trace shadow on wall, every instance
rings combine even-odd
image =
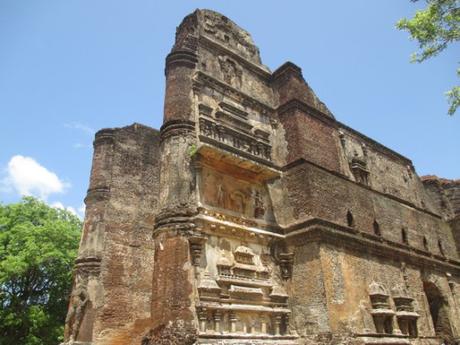
[[[448,310],[448,303],[437,286],[433,282],[425,281],[423,284],[425,295],[426,295],[433,324],[436,336],[441,337],[446,345],[450,344],[454,344],[454,339],[453,337],[451,324],[449,319]]]

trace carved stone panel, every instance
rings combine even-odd
[[[270,197],[266,189],[263,185],[251,183],[246,181],[240,180],[230,176],[222,174],[208,167],[203,167],[203,179],[201,193],[202,199],[206,205],[228,211],[243,217],[264,220],[268,222],[273,222],[273,215]]]
[[[232,50],[237,51],[246,58],[256,63],[260,63],[259,51],[252,40],[250,34],[240,28],[237,28],[233,22],[226,17],[214,12],[207,11],[204,13],[203,30],[205,35],[211,37],[215,40],[223,43]]]
[[[242,151],[256,157],[261,158],[266,161],[271,161],[271,146],[264,141],[255,139],[253,135],[241,132],[221,123],[201,117],[199,120],[200,140],[208,142],[210,138],[212,143],[218,142],[227,147],[229,146],[239,151]]]
[[[269,253],[268,248],[258,244],[247,244],[235,239],[228,239],[217,237],[210,237],[206,243],[206,264],[201,274],[198,288],[199,294],[199,302],[197,308],[197,313],[200,323],[200,338],[206,338],[218,333],[231,337],[238,334],[242,339],[249,339],[261,337],[291,337],[288,328],[289,310],[287,302],[288,295],[283,285],[277,265]]]

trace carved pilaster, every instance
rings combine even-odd
[[[199,266],[200,264],[202,253],[203,253],[204,245],[206,242],[206,237],[193,236],[189,238],[190,250],[191,255],[192,259],[192,264],[195,266]]]
[[[263,334],[267,334],[268,329],[267,325],[268,326],[267,320],[266,320],[265,316],[262,315],[260,318],[261,326],[261,333]]]
[[[294,254],[292,253],[280,253],[279,255],[279,259],[281,271],[282,278],[287,280],[291,278],[292,276],[292,271],[294,259]]]
[[[215,329],[214,329],[216,333],[220,333],[221,332],[221,328],[222,312],[219,310],[215,310],[213,315],[214,325]]]
[[[206,308],[199,308],[198,311],[198,318],[201,332],[206,332],[207,316],[207,312]]]
[[[236,333],[236,325],[238,320],[235,312],[233,311],[231,311],[229,315],[230,328],[230,332],[232,333]]]
[[[279,336],[281,333],[281,329],[282,315],[280,314],[275,314],[274,317],[274,331],[275,335]]]

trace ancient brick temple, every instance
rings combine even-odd
[[[305,82],[300,68],[289,61],[273,72],[263,65],[250,35],[223,15],[207,10],[198,10],[186,17],[177,29],[175,44],[166,59],[166,90],[163,125],[159,131],[139,124],[97,132],[94,143],[94,154],[85,219],[66,326],[66,343],[79,345],[302,344],[429,344],[454,343],[460,339],[460,182],[430,177],[419,179],[410,160],[339,122]]]

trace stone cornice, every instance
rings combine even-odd
[[[93,142],[93,147],[95,147],[102,144],[113,144],[114,140],[115,133],[115,129],[111,128],[105,128],[100,130],[95,134],[95,138]]]
[[[195,52],[187,50],[176,50],[167,55],[166,60],[165,75],[167,75],[169,70],[174,67],[180,66],[194,69],[198,61],[198,58]]]
[[[236,101],[240,101],[243,100],[242,104],[246,104],[254,109],[259,110],[266,115],[271,116],[275,113],[275,109],[271,106],[265,103],[261,102],[255,98],[207,74],[201,71],[198,71],[194,81],[195,87],[200,86],[208,86],[232,98]]]
[[[107,186],[100,186],[94,188],[88,189],[87,194],[84,200],[85,205],[88,206],[90,202],[95,201],[102,201],[107,200],[110,196],[110,188]]]
[[[169,137],[173,135],[183,135],[189,133],[193,133],[195,130],[195,122],[188,120],[170,120],[162,125],[160,129],[160,140],[162,141]]]
[[[404,261],[415,266],[427,266],[433,269],[454,270],[460,274],[460,262],[457,260],[437,255],[400,243],[396,242],[365,232],[361,232],[353,228],[348,227],[317,218],[313,218],[292,225],[285,228],[286,233],[285,237],[288,243],[296,244],[300,244],[303,240],[309,242],[320,241],[336,246],[340,245],[349,248],[358,253],[370,253],[396,261]]]
[[[359,187],[393,200],[403,204],[412,208],[416,210],[424,213],[439,219],[443,219],[440,215],[419,207],[409,201],[399,198],[393,195],[376,190],[368,186],[361,184],[350,179],[346,176],[340,173],[326,168],[303,158],[294,161],[283,167],[282,170],[286,172],[299,166],[306,164],[311,165],[330,174],[334,175],[350,183],[352,183]]]
[[[226,144],[212,138],[202,135],[198,135],[201,142],[210,144],[222,150],[227,151],[248,160],[254,161],[272,169],[278,170],[277,166],[268,160],[251,154],[241,150],[237,149],[232,146]]]
[[[270,81],[271,75],[270,71],[246,59],[239,54],[228,48],[222,45],[218,42],[205,35],[200,35],[198,42],[201,45],[222,54],[227,55],[234,59],[239,63],[254,73],[259,76],[268,83]]]

